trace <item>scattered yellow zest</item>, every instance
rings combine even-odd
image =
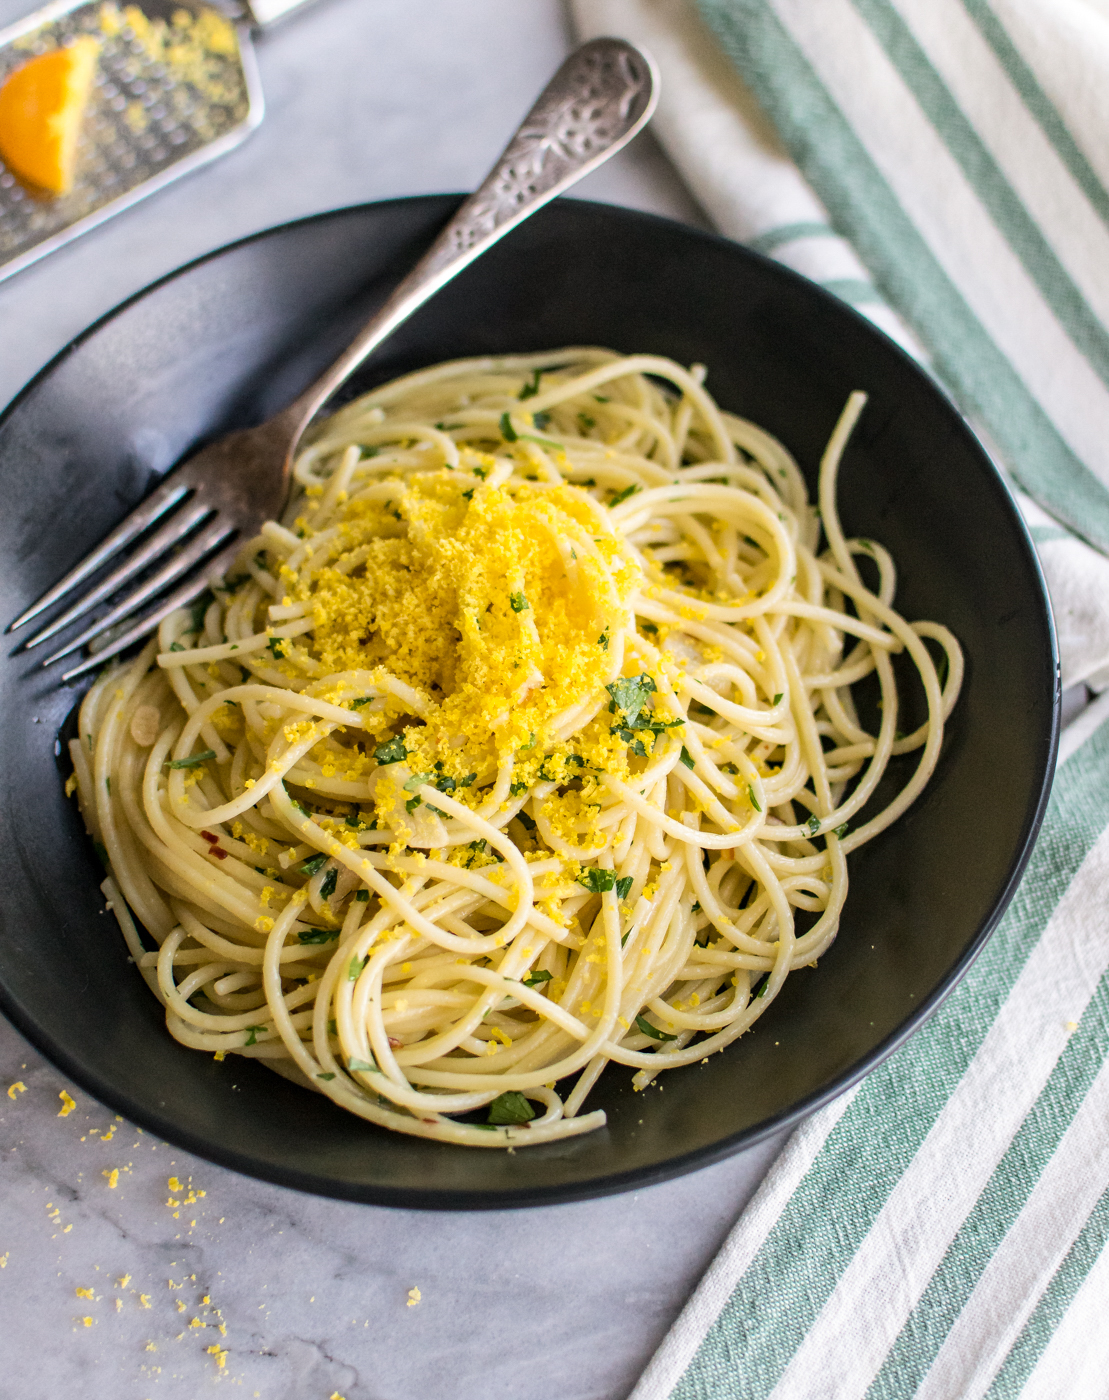
[[[151,1307],[151,1300],[149,1295],[140,1294],[139,1301],[141,1307],[148,1309]]]
[[[18,1093],[22,1093],[26,1092],[26,1085],[21,1081],[16,1081],[7,1089],[7,1096],[14,1101]]]
[[[167,1182],[168,1189],[175,1193],[180,1192],[184,1189],[182,1184],[176,1176],[171,1176]]]
[[[19,178],[52,194],[66,193],[73,186],[80,127],[93,82],[100,46],[91,36],[81,36],[71,45],[38,55],[16,69],[0,88],[0,157]]]
[[[0,1268],[6,1268],[9,1256],[9,1252],[6,1252],[2,1255],[0,1255]]]
[[[114,1189],[117,1187],[120,1173],[118,1168],[114,1168],[110,1170],[105,1169],[101,1174],[107,1178],[108,1184],[110,1189]]]
[[[412,1307],[418,1305],[421,1301],[422,1297],[420,1289],[415,1286],[407,1293],[407,1306]]]
[[[129,1274],[125,1274],[118,1279],[117,1286],[121,1288],[126,1288],[130,1282],[132,1276]]]
[[[94,1291],[90,1288],[76,1287],[75,1292],[76,1296],[85,1298],[89,1300],[94,1300]]]
[[[76,1104],[74,1100],[67,1091],[63,1090],[58,1093],[63,1105],[56,1116],[64,1118],[76,1108]]]
[[[94,1324],[94,1319],[90,1316],[84,1316],[81,1320],[86,1328],[91,1328]]]
[[[226,1368],[227,1349],[222,1349],[216,1343],[206,1348],[207,1353],[213,1356],[219,1369],[222,1370]]]
[[[214,1060],[218,1062],[222,1062],[225,1058],[225,1052],[221,1051],[216,1051],[213,1056]]]

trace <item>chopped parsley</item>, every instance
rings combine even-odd
[[[850,827],[848,823],[844,823],[833,829],[833,833],[838,839],[842,840],[850,831]]]
[[[522,591],[517,591],[510,594],[510,604],[513,612],[520,613],[530,609],[530,605],[525,595]]]
[[[519,400],[523,401],[540,393],[539,382],[543,371],[537,368],[533,371],[531,380],[525,383],[517,396]]]
[[[336,939],[340,930],[305,928],[297,932],[298,941],[302,944],[311,945],[320,945]]]
[[[649,1037],[658,1041],[665,1041],[677,1039],[676,1035],[665,1033],[648,1021],[641,1013],[635,1017],[635,1024],[641,1032]]]
[[[176,759],[168,762],[167,766],[171,769],[185,769],[194,767],[216,757],[215,750],[208,749],[184,759]]]
[[[380,1073],[378,1067],[373,1062],[367,1062],[357,1058],[352,1058],[349,1062],[348,1068],[353,1072],[367,1072]]]
[[[769,983],[769,974],[767,974],[762,981],[757,992],[754,994],[756,998],[763,998]]]
[[[540,411],[532,414],[532,420],[535,427],[542,431],[547,429],[551,420],[551,416],[550,412]]]
[[[180,652],[186,650],[185,646],[179,642],[175,641],[170,646],[170,652]]]
[[[463,499],[467,500],[471,500],[474,494],[474,488],[467,489],[461,493]]]
[[[334,1072],[320,1072],[315,1076],[320,1079],[327,1081],[334,1080],[336,1076]]]
[[[748,793],[751,806],[761,814],[763,810],[757,798],[752,784],[748,783]]]
[[[274,636],[269,638],[268,643],[269,648],[272,654],[275,659],[284,659],[286,654],[284,650],[284,643],[286,639]]]
[[[783,698],[784,692],[777,692],[773,698],[772,704],[776,706],[780,703]]]
[[[307,859],[299,868],[301,872],[310,877],[316,874],[328,860],[328,856],[324,853],[319,853]]]
[[[514,442],[518,440],[518,435],[511,422],[509,412],[505,411],[500,418],[499,427],[502,438],[507,442]]]
[[[586,431],[590,430],[596,426],[596,420],[583,412],[579,412],[578,417],[578,421],[582,428]]]
[[[369,889],[363,888],[358,890],[357,890],[354,897],[357,902],[368,902],[370,895]]]
[[[248,1039],[244,1042],[245,1046],[252,1046],[256,1044],[258,1033],[265,1032],[265,1025],[252,1025],[245,1028],[248,1033]]]
[[[811,834],[814,835],[818,832],[821,825],[821,819],[813,813],[807,820],[806,824]]]
[[[327,871],[321,884],[319,892],[321,898],[328,899],[335,891],[337,883],[338,873],[337,869],[333,867]]]
[[[535,1117],[535,1112],[527,1098],[519,1091],[508,1091],[495,1098],[489,1106],[488,1121],[490,1125],[509,1125],[526,1123]]]
[[[513,782],[510,786],[509,792],[512,797],[518,796],[527,791],[529,785],[525,782]]]
[[[532,971],[522,980],[522,984],[527,987],[533,988],[546,982],[552,980],[552,973],[546,970],[537,969]]]
[[[615,887],[618,897],[621,901],[626,901],[629,895],[634,882],[632,875],[616,879]]]
[[[642,489],[638,483],[632,483],[614,495],[614,497],[607,503],[610,509],[618,505]]]
[[[685,765],[688,769],[693,770],[695,766],[695,762],[683,744],[679,758],[681,763]]]
[[[614,871],[597,867],[591,867],[581,872],[577,878],[578,882],[592,893],[601,893],[613,890],[616,882],[616,877]]]
[[[519,820],[526,830],[530,832],[536,830],[536,823],[527,813],[522,810],[516,814],[516,818]]]
[[[352,700],[351,705],[352,709],[358,709],[372,702],[373,697],[360,697]]]
[[[422,798],[417,795],[407,800],[405,804],[406,812],[410,814],[422,804]]]
[[[598,637],[598,645],[607,651],[609,649],[610,641],[610,636],[608,628]]]
[[[374,753],[375,759],[379,765],[383,766],[402,761],[407,757],[408,752],[404,744],[402,736],[397,736],[385,743],[376,747]]]
[[[352,958],[348,966],[347,976],[349,981],[356,981],[361,974],[368,962],[368,956],[360,958]]]
[[[436,776],[434,772],[416,774],[409,778],[403,785],[405,791],[414,792],[420,787],[427,783],[432,782]]]
[[[649,696],[656,691],[655,681],[647,674],[643,673],[638,676],[622,678],[605,686],[611,697],[609,711],[614,713],[618,709],[622,712],[628,724],[632,725],[649,702]]]
[[[644,620],[638,623],[640,630],[650,635],[657,636],[659,628],[652,622]]]

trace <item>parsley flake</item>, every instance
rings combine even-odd
[[[321,884],[319,892],[321,898],[328,899],[335,891],[337,883],[338,871],[333,867],[327,871]]]
[[[613,498],[608,502],[608,508],[613,508],[641,490],[641,486],[637,483],[633,483],[615,494]]]
[[[751,805],[757,812],[762,813],[763,810],[757,798],[752,784],[748,783],[748,792]]]
[[[506,1091],[493,1100],[489,1106],[488,1123],[492,1125],[509,1125],[526,1123],[535,1117],[535,1112],[527,1098],[519,1091]]]
[[[518,435],[511,422],[509,413],[506,410],[500,417],[499,427],[502,438],[507,442],[514,442],[518,440]]]
[[[683,744],[679,758],[681,763],[685,765],[688,769],[693,770],[695,766],[695,762]]]
[[[185,769],[194,767],[216,757],[215,750],[208,749],[184,759],[176,759],[171,761],[166,765],[171,769]]]
[[[539,383],[542,371],[538,368],[533,371],[531,380],[525,383],[517,396],[519,400],[523,401],[540,393]]]
[[[591,867],[581,872],[577,878],[578,882],[592,893],[601,893],[610,891],[614,889],[616,881],[615,873],[611,870],[595,867]]]
[[[307,859],[299,868],[301,872],[310,877],[316,874],[328,860],[328,856],[324,853],[319,853]]]
[[[648,1021],[641,1013],[635,1017],[635,1023],[640,1032],[657,1041],[665,1041],[677,1039],[676,1035],[665,1033]]]
[[[546,982],[552,980],[552,973],[546,970],[541,969],[537,969],[532,971],[522,980],[522,984],[527,987],[533,988]]]
[[[349,981],[356,981],[368,963],[368,956],[360,958],[352,958],[348,966],[347,976]]]
[[[302,944],[309,945],[320,945],[336,939],[340,930],[305,928],[297,932],[298,941]]]
[[[520,613],[530,609],[530,605],[525,595],[522,591],[515,591],[510,596],[510,604],[513,612]]]
[[[383,766],[402,761],[406,758],[408,752],[404,744],[402,736],[397,736],[387,742],[376,747],[374,753],[375,759],[379,765]]]
[[[622,901],[626,901],[632,888],[634,881],[632,876],[625,876],[617,879],[615,883],[615,887],[618,897]]]

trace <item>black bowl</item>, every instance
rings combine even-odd
[[[900,566],[898,606],[908,617],[942,620],[967,651],[968,675],[932,785],[904,819],[850,859],[850,891],[838,940],[816,970],[796,973],[754,1032],[708,1062],[663,1075],[661,1088],[633,1094],[629,1071],[610,1066],[589,1102],[608,1111],[608,1127],[591,1135],[509,1154],[439,1145],[378,1130],[249,1062],[200,1055],[173,1042],[98,893],[101,871],[73,804],[65,799],[55,738],[79,697],[14,650],[0,664],[0,828],[4,897],[0,905],[0,1004],[17,1026],[72,1078],[117,1112],[199,1155],[275,1182],[341,1198],[412,1207],[498,1207],[570,1200],[643,1185],[710,1163],[800,1119],[874,1067],[922,1022],[965,972],[1012,895],[1043,814],[1057,742],[1059,685],[1052,622],[1035,556],[1004,484],[971,432],[934,382],[869,323],[813,284],[731,242],[627,210],[562,199],[530,220],[437,296],[372,359],[354,389],[447,357],[593,343],[707,364],[715,398],[781,437],[812,479],[823,446],[850,390],[863,387],[872,397],[841,469],[841,508],[847,531],[885,542]],[[154,285],[95,326],[44,370],[0,420],[1,619],[13,618],[98,541],[166,468],[206,437],[258,421],[287,402],[337,353],[456,207],[454,197],[429,197],[358,207],[291,224],[221,250]]]

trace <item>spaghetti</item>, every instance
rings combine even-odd
[[[838,463],[866,397],[853,393],[825,451],[815,510],[790,453],[757,426],[720,410],[703,387],[704,373],[655,356],[572,350],[441,364],[373,390],[322,422],[294,465],[295,489],[283,523],[268,522],[213,594],[169,617],[138,658],[109,667],[86,696],[72,753],[82,813],[111,870],[105,887],[131,953],[181,1044],[254,1058],[368,1120],[410,1134],[475,1146],[525,1145],[592,1130],[605,1120],[582,1105],[608,1061],[634,1068],[634,1086],[728,1046],[768,1009],[792,970],[814,964],[835,937],[847,889],[846,856],[905,812],[930,778],[962,676],[961,648],[942,625],[906,621],[894,610],[895,565],[881,544],[843,537],[835,504]],[[893,657],[904,651],[916,669],[928,712],[923,725],[902,735]],[[871,799],[893,755],[920,754],[909,780],[877,815]],[[881,696],[875,733],[861,721],[855,688],[864,678]]]

